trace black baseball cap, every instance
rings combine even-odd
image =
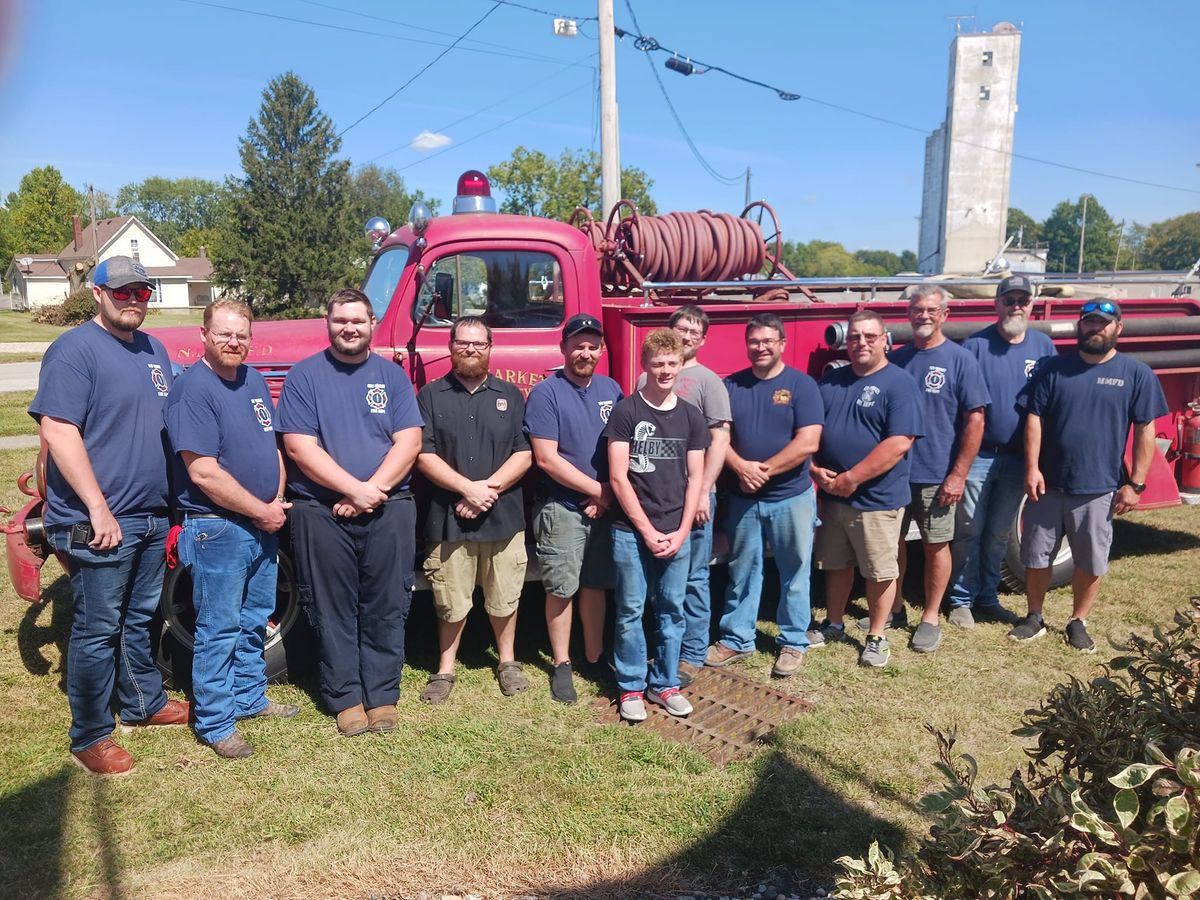
[[[996,294],[996,298],[999,298],[1005,294],[1014,291],[1019,291],[1033,295],[1033,286],[1030,280],[1027,276],[1020,274],[1014,274],[1005,278],[999,283]]]
[[[1122,317],[1121,309],[1115,301],[1101,299],[1097,298],[1084,303],[1080,310],[1079,320],[1090,317],[1097,317],[1112,321],[1120,321]]]
[[[589,331],[594,332],[599,336],[603,336],[600,320],[589,314],[581,313],[573,316],[565,323],[562,332],[562,339],[566,340],[578,334]]]

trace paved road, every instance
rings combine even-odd
[[[0,392],[29,391],[36,390],[38,383],[38,375],[40,368],[40,362],[29,362],[0,364]]]

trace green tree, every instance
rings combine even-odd
[[[426,195],[422,190],[409,191],[397,170],[390,168],[385,168],[369,163],[358,168],[351,173],[349,204],[360,231],[369,219],[376,216],[382,216],[395,228],[407,222],[412,204],[419,201],[425,203],[431,213],[436,215],[439,201]]]
[[[1043,240],[1043,230],[1041,225],[1021,209],[1011,206],[1008,210],[1006,229],[1006,236],[1021,234],[1019,239],[1014,238],[1014,246],[1027,247],[1032,247]]]
[[[82,195],[63,180],[61,172],[52,166],[33,169],[22,178],[16,191],[9,194],[6,201],[8,209],[8,241],[14,249],[12,253],[57,253],[72,237],[71,216],[84,213],[84,203]]]
[[[220,239],[220,231],[216,228],[192,228],[181,234],[176,243],[172,248],[180,257],[196,257],[200,255],[201,248],[205,248],[206,252],[212,249]]]
[[[797,277],[827,277],[886,276],[903,269],[903,258],[887,251],[861,251],[857,254],[849,253],[841,243],[819,240],[807,242],[785,242],[782,251],[783,264]],[[890,257],[886,266],[872,260],[883,260]],[[866,259],[860,258],[859,254],[865,254]]]
[[[855,259],[874,270],[869,274],[892,275],[905,270],[904,262],[900,256],[890,251],[882,250],[857,250],[853,255]]]
[[[272,80],[266,87],[257,119],[251,120],[239,146],[243,174],[226,180],[226,198],[212,254],[217,283],[244,297],[265,314],[292,314],[317,305],[332,291],[354,281],[368,245],[359,224],[354,222],[349,202],[350,191],[349,162],[333,158],[342,145],[331,120],[320,110],[314,91],[291,71]]]
[[[1062,200],[1043,224],[1043,239],[1048,245],[1048,271],[1075,272],[1079,266],[1079,247],[1083,216],[1084,196],[1074,203]],[[1083,195],[1088,197],[1085,243],[1082,264],[1083,272],[1110,270],[1114,265],[1119,227],[1093,195]]]
[[[1150,226],[1145,236],[1144,258],[1146,267],[1167,270],[1189,270],[1200,256],[1200,212],[1192,212],[1156,223]]]
[[[216,224],[222,187],[216,182],[198,178],[171,179],[155,176],[141,182],[125,184],[116,195],[116,207],[121,214],[137,216],[165,243],[178,251],[175,245],[183,233],[191,229],[213,228]]]
[[[600,158],[594,151],[566,150],[555,160],[541,152],[518,146],[510,159],[488,168],[487,175],[494,188],[503,193],[505,197],[499,206],[501,212],[538,216],[567,221],[577,206],[586,206],[594,216],[600,216],[601,196]],[[634,202],[642,215],[654,215],[658,210],[649,192],[654,183],[643,170],[626,166],[621,172],[622,184],[621,196]]]
[[[1126,270],[1152,269],[1156,267],[1147,263],[1145,256],[1145,247],[1148,234],[1148,227],[1137,222],[1133,222],[1125,228],[1120,258],[1122,268]]]
[[[904,250],[900,255],[900,260],[901,266],[900,271],[905,272],[916,272],[918,262],[917,257],[915,252],[910,250]]]

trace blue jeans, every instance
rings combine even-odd
[[[114,693],[121,721],[133,723],[157,714],[167,703],[160,673],[152,659],[149,628],[162,596],[165,567],[165,541],[169,526],[165,515],[143,514],[117,517],[123,537],[118,547],[107,551],[70,547],[70,527],[52,527],[47,535],[54,549],[66,557],[75,604],[67,658],[67,694],[73,720],[69,730],[72,752],[80,752],[110,736],[114,728],[113,711]]]
[[[237,719],[252,716],[267,706],[264,649],[267,620],[276,607],[277,536],[260,531],[242,516],[223,518],[186,517],[178,545],[180,562],[191,570],[196,617],[193,664],[193,688],[196,735],[210,745],[232,735]]]
[[[689,568],[689,558],[686,544],[672,559],[658,559],[651,554],[637,533],[613,527],[613,553],[616,566],[614,664],[618,686],[621,692],[645,690],[647,683],[647,648],[643,623],[645,604],[649,595],[655,622],[656,640],[653,666],[649,670],[649,683],[656,691],[678,686],[678,666],[684,627],[683,607]]]
[[[689,568],[683,609],[685,626],[680,655],[681,660],[696,666],[703,666],[709,641],[712,614],[709,578],[709,565],[712,555],[713,525],[711,519],[701,526],[693,528],[680,554],[688,556]],[[716,497],[714,492],[708,499],[710,510],[716,511]]]
[[[954,576],[949,593],[950,608],[967,607],[983,608],[997,605],[1000,568],[1010,537],[1012,525],[1024,493],[1024,456],[1019,453],[996,454],[981,449],[967,475],[963,496],[957,507],[955,537],[952,546]]]
[[[804,650],[810,645],[806,635],[811,619],[810,578],[816,511],[814,488],[794,497],[776,501],[763,501],[731,494],[727,498],[727,527],[731,542],[728,570],[729,580],[724,612],[720,621],[720,642],[739,652],[753,651],[765,561],[764,538],[769,541],[779,574],[780,594],[777,617],[779,628],[778,646]]]

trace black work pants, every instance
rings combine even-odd
[[[311,500],[296,500],[289,515],[300,596],[321,642],[320,669],[322,698],[328,710],[335,713],[362,704],[367,708],[394,705],[399,698],[399,681],[405,655],[405,623],[410,609],[414,575],[416,510],[411,496],[388,500],[375,512],[349,518],[335,517],[329,507]]]

